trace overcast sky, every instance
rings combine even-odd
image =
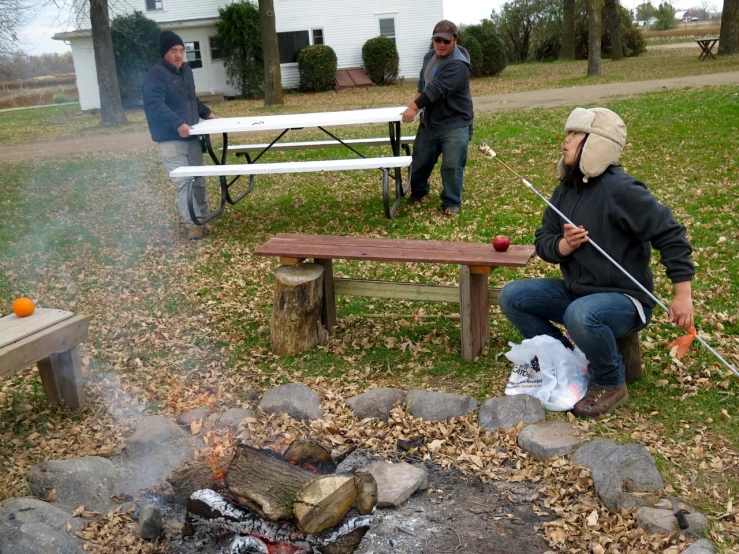
[[[39,55],[45,53],[61,53],[71,51],[70,47],[61,41],[51,40],[55,33],[72,30],[67,24],[68,16],[64,14],[60,15],[60,10],[52,5],[38,13],[36,17],[21,29],[21,38],[23,42],[23,51],[30,55]],[[444,17],[458,24],[474,24],[485,18],[489,17],[492,10],[503,4],[505,0],[443,0],[444,12]]]

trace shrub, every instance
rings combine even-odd
[[[111,21],[111,36],[122,105],[126,107],[135,107],[143,104],[143,95],[142,88],[144,76],[149,69],[160,57],[158,42],[160,30],[156,23],[146,17],[140,11],[136,11],[132,14],[117,17]]]
[[[466,49],[470,55],[471,63],[471,75],[474,77],[480,77],[483,73],[483,51],[482,46],[478,40],[472,35],[464,32],[460,32],[458,38],[458,44]]]
[[[313,45],[301,49],[298,54],[298,65],[300,77],[300,91],[313,92],[331,90],[334,84],[337,67],[337,58],[335,52],[330,46],[324,45]]]
[[[399,57],[395,43],[392,39],[386,37],[378,36],[365,42],[362,49],[362,56],[365,70],[372,81],[377,85],[386,85],[394,83],[397,80],[399,68]]]
[[[465,30],[465,34],[473,36],[480,43],[483,55],[482,72],[483,76],[494,76],[500,74],[505,68],[507,64],[505,48],[495,32],[494,27],[491,21],[486,19],[480,24],[468,26]]]
[[[52,99],[52,103],[56,104],[67,103],[77,100],[71,96],[67,94],[62,92],[58,92],[53,95]]]
[[[264,93],[264,78],[263,55],[259,23],[259,11],[255,5],[247,1],[236,1],[224,8],[219,8],[219,19],[216,24],[216,39],[223,55],[227,75],[233,86],[239,90],[243,99],[250,98],[261,98]]]

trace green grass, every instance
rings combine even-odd
[[[509,93],[592,84],[633,81],[732,71],[736,70],[739,54],[723,56],[709,62],[698,61],[698,49],[694,44],[683,49],[651,50],[641,56],[616,62],[606,59],[602,60],[602,76],[587,78],[587,61],[511,64],[498,77],[473,79],[471,86],[474,96]],[[216,102],[209,104],[215,113],[222,116],[236,116],[320,111],[368,108],[380,106],[405,105],[415,92],[416,86],[415,78],[392,86],[363,88],[348,91],[307,94],[285,94],[285,106],[265,108],[262,100]],[[69,137],[119,133],[121,128],[100,126],[100,114],[81,112],[77,104],[0,112],[0,124],[4,129],[0,144],[16,144],[60,140]],[[125,110],[129,123],[122,131],[145,131],[147,128],[143,110]]]
[[[383,216],[380,179],[376,172],[306,174],[259,177],[253,193],[213,222],[213,233],[200,245],[186,243],[175,212],[172,185],[167,181],[156,150],[6,164],[0,176],[0,304],[6,313],[15,296],[36,298],[40,306],[61,308],[89,315],[91,337],[82,354],[93,408],[82,414],[44,408],[37,373],[30,369],[0,382],[0,467],[0,501],[22,494],[27,468],[45,458],[92,454],[102,445],[121,442],[119,427],[107,414],[123,403],[171,416],[215,398],[227,406],[251,387],[261,389],[295,379],[342,398],[376,385],[434,388],[485,398],[502,394],[511,365],[503,355],[519,336],[496,308],[491,315],[491,340],[478,361],[470,364],[461,361],[457,306],[341,297],[337,306],[340,325],[327,345],[294,357],[275,358],[268,351],[275,260],[253,256],[255,248],[279,231],[459,241],[489,242],[496,234],[507,234],[514,243],[531,244],[545,205],[496,164],[475,152],[482,139],[492,145],[502,160],[530,180],[544,195],[552,193],[565,120],[571,108],[477,114],[466,177],[463,213],[455,220],[440,216],[434,195],[415,209],[402,208],[392,221]],[[739,359],[737,225],[739,176],[739,86],[669,91],[605,104],[625,118],[630,136],[621,162],[627,171],[645,182],[688,228],[698,272],[693,285],[698,327],[708,341],[736,366]],[[678,335],[658,310],[652,324],[642,335],[645,378],[630,387],[628,410],[590,424],[589,434],[648,445],[666,480],[681,497],[711,516],[716,532],[733,548],[738,540],[730,520],[717,520],[739,485],[734,462],[739,451],[738,380],[697,343],[680,363],[670,358],[665,346]],[[336,261],[335,272],[343,276],[450,284],[458,282],[457,267]],[[498,270],[490,276],[494,286],[519,278],[559,274],[556,267],[535,260],[525,269]],[[24,438],[34,431],[50,440],[52,432],[65,437],[77,426],[86,429],[75,441],[59,441],[53,453]],[[669,303],[671,288],[655,258],[656,293]],[[276,153],[272,161],[318,158],[320,151]],[[29,422],[12,409],[19,404],[29,404],[37,418]],[[351,101],[360,105],[367,98],[362,90]],[[383,129],[367,129],[361,134],[376,135]]]

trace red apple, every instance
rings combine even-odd
[[[510,245],[510,241],[508,237],[503,235],[499,235],[494,237],[493,242],[493,246],[496,251],[503,252],[507,250]]]

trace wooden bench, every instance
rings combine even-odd
[[[490,244],[311,235],[283,233],[275,236],[255,250],[255,255],[278,256],[282,264],[297,264],[310,257],[324,267],[322,321],[330,331],[336,324],[335,294],[427,301],[440,301],[460,304],[462,350],[463,360],[471,362],[478,356],[489,338],[489,306],[497,304],[498,289],[488,289],[488,276],[495,267],[524,267],[534,253],[534,246],[514,245],[505,252],[497,252]],[[333,278],[333,263],[335,259],[369,260],[381,262],[408,262],[461,265],[459,286],[454,286]]]
[[[65,404],[72,409],[83,409],[86,405],[81,376],[81,364],[79,356],[78,345],[88,338],[88,317],[61,310],[37,308],[30,316],[20,318],[13,314],[0,318],[0,380],[36,362],[40,374],[45,395],[48,403]]]
[[[169,173],[170,177],[220,177],[249,175],[251,179],[249,188],[236,199],[229,201],[233,204],[250,192],[256,175],[333,171],[379,169],[382,171],[383,199],[385,214],[388,219],[392,218],[400,204],[401,197],[406,194],[410,185],[410,168],[407,183],[403,186],[400,168],[411,167],[412,156],[390,156],[384,157],[292,162],[235,164],[200,166],[182,166]],[[390,204],[389,173],[392,168],[398,172],[394,175],[395,189],[394,203]],[[192,204],[193,198],[191,189],[188,194],[188,205],[191,217],[196,224],[200,224]],[[222,201],[220,209],[212,213],[201,221],[206,222],[222,212],[226,202]],[[230,184],[221,183],[228,191]]]
[[[270,145],[269,143],[260,144],[230,145],[226,148],[229,153],[242,154],[254,152],[261,152],[267,149],[272,151],[319,149],[348,146],[389,146],[391,143],[390,139],[386,137],[375,138],[335,140],[275,143]],[[405,136],[400,138],[400,145],[406,149],[406,153],[409,153],[407,146],[413,145],[416,136]]]

